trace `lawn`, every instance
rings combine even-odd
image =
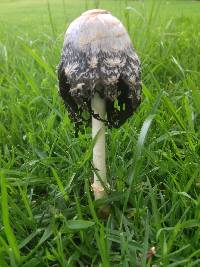
[[[128,30],[142,63],[142,102],[136,113],[119,129],[107,130],[107,155],[108,177],[111,187],[109,195],[103,202],[111,205],[111,212],[108,219],[102,219],[97,215],[98,206],[103,203],[94,202],[90,186],[92,178],[91,157],[92,145],[90,128],[81,133],[75,138],[73,125],[70,121],[58,92],[56,68],[59,61],[65,28],[70,22],[88,8],[94,8],[94,1],[74,0],[0,0],[0,180],[0,267],[35,267],[40,266],[71,267],[100,266],[104,267],[169,266],[200,266],[200,69],[200,1],[145,1],[101,0],[98,5],[109,10],[122,21]],[[155,246],[156,254],[151,256],[149,250]]]

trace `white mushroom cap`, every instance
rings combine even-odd
[[[84,119],[82,115],[83,111],[87,111],[92,115],[91,104],[91,99],[96,91],[106,100],[107,121],[110,127],[119,127],[129,117],[133,114],[140,102],[140,62],[138,57],[132,46],[129,36],[125,28],[119,20],[107,11],[99,9],[94,9],[84,13],[70,24],[66,32],[64,42],[60,63],[58,69],[58,73],[60,92],[72,117],[75,122],[83,122]],[[119,107],[116,109],[114,103],[117,99]]]
[[[95,10],[90,10],[84,13],[78,18],[73,21],[69,26],[66,32],[65,39],[65,44],[70,43],[74,46],[73,47],[87,53],[89,48],[91,54],[95,56],[101,51],[104,52],[118,52],[118,51],[130,49],[132,46],[131,42],[126,30],[122,24],[117,18],[112,16],[109,12],[104,10],[94,9]]]

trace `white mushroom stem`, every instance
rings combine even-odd
[[[92,118],[92,135],[93,139],[96,138],[95,143],[93,150],[93,165],[95,169],[96,173],[94,171],[94,181],[92,185],[92,186],[94,193],[95,200],[105,197],[106,193],[103,184],[107,186],[106,171],[106,163],[105,142],[105,127],[104,122],[101,121],[93,117]],[[99,115],[101,119],[105,119],[106,113],[106,104],[104,99],[100,97],[98,93],[95,93],[94,97],[92,98],[91,105],[92,109],[94,113]],[[98,177],[99,175],[100,179]]]

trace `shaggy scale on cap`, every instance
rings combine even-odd
[[[133,114],[140,102],[140,92],[141,88],[140,75],[140,61],[131,43],[128,33],[120,21],[105,10],[95,10],[90,10],[84,13],[70,24],[66,32],[64,42],[60,63],[58,67],[59,90],[62,97],[69,112],[70,117],[77,125],[85,123],[88,124],[91,122],[91,115],[100,120],[101,118],[91,110],[91,99],[97,91],[106,102],[107,122],[108,127],[119,127]],[[90,115],[87,120],[84,115],[85,111]]]

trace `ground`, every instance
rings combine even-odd
[[[57,90],[56,66],[59,60],[65,28],[72,20],[87,8],[93,8],[96,1],[70,0],[51,0],[47,1],[31,0],[1,0],[0,5],[0,173],[1,180],[0,211],[0,267],[73,266],[153,266],[200,266],[200,93],[199,89],[200,79],[200,1],[126,1],[114,0],[100,1],[99,6],[112,11],[124,24],[128,30],[142,63],[142,77],[143,83],[142,104],[133,117],[122,128],[107,131],[107,154],[108,176],[112,189],[105,202],[111,204],[111,213],[108,219],[104,220],[97,215],[98,202],[94,202],[90,186],[92,176],[91,159],[92,146],[90,129],[86,129],[78,138],[74,138],[74,130]],[[156,251],[155,256],[146,257],[153,246]]]

